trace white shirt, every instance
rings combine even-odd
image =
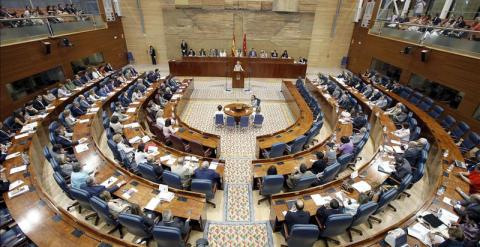
[[[224,118],[225,117],[225,113],[222,111],[217,111],[219,110],[216,111],[214,116],[219,115],[221,114]]]
[[[394,134],[401,139],[402,142],[409,142],[410,140],[410,130],[409,128],[403,129],[404,128],[394,131]]]
[[[142,94],[140,93],[133,92],[132,95],[132,101],[137,101],[142,98]]]
[[[165,137],[165,138],[169,138],[170,136],[171,135],[175,133],[175,130],[171,127],[173,126],[168,126],[170,127],[163,127],[163,133]]]
[[[156,119],[156,123],[158,126],[163,128],[165,125],[165,119],[161,117],[160,117]]]
[[[121,142],[117,144],[117,147],[119,151],[122,151],[126,153],[127,154],[133,152],[134,149],[128,146],[122,142]]]
[[[142,163],[146,163],[147,161],[147,154],[144,152],[136,151],[135,154],[135,162],[137,165]]]
[[[236,64],[234,67],[234,71],[238,72],[239,71],[244,71],[241,65],[240,64]]]

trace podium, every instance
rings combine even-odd
[[[243,71],[233,71],[232,76],[232,88],[244,88],[244,78],[245,76]]]

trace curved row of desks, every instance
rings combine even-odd
[[[48,124],[57,118],[58,114],[62,112],[67,104],[72,103],[75,97],[86,92],[95,86],[97,82],[101,81],[103,77],[89,83],[66,99],[58,99],[53,102],[51,107],[47,109],[47,115],[43,120],[38,122],[38,126],[35,133],[31,133],[23,137],[12,140],[12,145],[9,149],[9,154],[20,152],[25,155],[25,159],[29,159],[30,164],[25,171],[11,174],[11,169],[21,167],[24,163],[24,158],[18,156],[7,160],[3,163],[8,180],[12,182],[20,180],[29,187],[29,191],[25,193],[11,198],[5,192],[4,199],[10,213],[24,233],[38,246],[101,246],[105,244],[107,246],[120,243],[121,242],[105,234],[100,234],[93,228],[79,221],[63,208],[56,206],[51,197],[46,191],[43,182],[43,167],[45,159],[42,154],[43,146],[49,142],[48,137]]]
[[[464,158],[459,148],[456,146],[454,141],[448,133],[441,126],[438,122],[427,113],[415,105],[405,99],[381,86],[375,85],[365,78],[361,78],[366,82],[374,86],[397,102],[401,102],[404,105],[417,116],[417,120],[423,125],[423,131],[428,133],[430,138],[428,139],[434,139],[437,147],[434,154],[435,156],[432,166],[436,166],[439,170],[438,178],[435,182],[434,186],[435,192],[441,187],[445,188],[443,195],[436,195],[433,193],[427,197],[428,199],[422,208],[418,211],[416,215],[421,214],[426,211],[435,212],[441,208],[452,211],[452,206],[446,203],[442,199],[444,196],[457,201],[463,198],[454,190],[458,187],[467,193],[468,189],[468,184],[455,175],[464,170],[455,166],[448,176],[442,173],[442,172],[447,170],[452,163],[456,160],[464,163]],[[414,224],[416,217],[412,217],[398,226],[405,227]],[[421,244],[417,239],[409,239],[409,243],[416,244]],[[443,155],[445,150],[449,151],[447,156]]]
[[[281,91],[283,94],[287,102],[291,112],[295,119],[295,122],[291,126],[276,132],[256,137],[256,150],[257,157],[261,157],[261,152],[272,147],[272,145],[279,142],[288,143],[294,140],[298,137],[308,132],[312,126],[313,122],[313,114],[308,105],[305,101],[300,93],[291,81],[282,81]]]

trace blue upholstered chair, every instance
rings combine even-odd
[[[411,95],[413,91],[411,88],[407,87],[403,87],[403,89],[400,93],[400,96],[403,98],[408,99]]]
[[[264,120],[264,116],[260,114],[255,114],[253,121],[253,127],[262,127],[263,122]]]
[[[291,191],[297,191],[305,189],[310,187],[316,179],[316,176],[306,176],[301,178],[297,181],[297,182],[293,188],[291,188]]]
[[[184,247],[185,245],[185,241],[182,237],[181,233],[179,229],[175,227],[163,226],[155,226],[152,231],[153,237],[158,247]]]
[[[259,191],[260,195],[264,196],[264,198],[260,199],[257,204],[259,205],[262,201],[269,200],[270,202],[271,195],[276,194],[281,192],[283,188],[284,178],[282,175],[267,175],[261,179],[261,183],[259,187]]]
[[[215,183],[208,179],[193,179],[191,185],[191,191],[192,191],[205,194],[207,201],[207,203],[211,205],[215,208],[216,207],[215,203],[211,202],[212,199],[214,199],[216,190]]]
[[[292,143],[291,145],[287,145],[286,150],[287,150],[289,154],[293,154],[301,151],[303,148],[307,140],[307,137],[304,135],[297,137]]]
[[[436,105],[429,111],[431,112],[428,112],[429,115],[434,118],[437,119],[440,117],[444,110],[443,108],[437,105]]]
[[[43,153],[46,159],[50,162],[50,161],[52,158],[52,156],[49,148],[47,147],[49,146],[45,146],[43,150]]]
[[[232,129],[236,127],[236,123],[234,118],[231,116],[227,116],[226,123],[226,127]]]
[[[454,118],[450,115],[448,115],[444,117],[440,123],[442,127],[446,130],[448,130],[454,126],[456,122],[455,118]]]
[[[152,167],[152,165],[144,163],[141,163],[137,165],[138,171],[141,175],[143,177],[153,182],[157,183],[161,183],[161,175],[159,178],[155,172],[154,167]]]
[[[424,95],[419,92],[414,92],[412,96],[409,99],[410,102],[416,105],[419,105],[420,102],[423,97],[423,96]]]
[[[460,122],[459,122],[457,126],[456,126],[451,130],[450,135],[451,135],[453,139],[458,140],[467,132],[471,129],[470,128],[469,125],[462,121]]]
[[[356,213],[353,217],[353,219],[352,223],[348,229],[348,231],[350,242],[352,241],[352,236],[351,231],[355,232],[361,235],[363,235],[362,231],[358,229],[354,228],[354,227],[364,223],[367,222],[369,226],[370,230],[372,227],[372,225],[370,217],[376,210],[378,206],[376,202],[368,202],[359,206]]]
[[[313,224],[296,224],[292,226],[292,229],[290,229],[290,233],[286,235],[286,241],[288,246],[294,247],[298,246],[299,247],[309,247],[313,246],[317,239],[319,234],[319,227]]]
[[[53,121],[49,124],[49,128],[48,129],[50,133],[52,133],[59,127],[59,123],[57,121]]]
[[[239,126],[240,128],[245,129],[249,127],[249,117],[247,116],[242,116],[240,119]]]
[[[410,135],[410,141],[412,141],[417,140],[420,136],[421,132],[421,128],[418,126],[417,126]]]
[[[419,108],[426,112],[431,108],[434,103],[434,102],[431,98],[427,97],[425,97],[419,105]]]
[[[285,143],[279,142],[278,143],[274,143],[271,148],[270,151],[264,150],[263,152],[263,156],[266,158],[273,158],[278,157],[283,155],[287,146]]]
[[[54,172],[53,177],[56,182],[68,198],[74,201],[75,201],[71,194],[70,189],[62,175],[58,172]],[[78,206],[79,204],[78,202],[74,202],[73,204],[67,207],[68,212],[72,207]]]
[[[120,152],[119,152],[115,142],[113,140],[109,139],[108,141],[107,139],[107,143],[109,147],[113,154],[115,160],[117,160],[119,162],[123,161],[122,160],[120,154]]]
[[[92,208],[97,214],[97,216],[95,220],[95,225],[99,224],[98,223],[98,220],[101,219],[108,225],[114,227],[107,233],[109,234],[113,233],[113,232],[118,230],[120,235],[120,238],[123,238],[123,235],[122,226],[109,210],[107,202],[103,201],[103,200],[96,196],[94,196],[90,198],[90,203]]]
[[[178,189],[182,189],[182,184],[180,176],[170,171],[164,171],[163,174],[163,182],[170,187],[172,187]]]
[[[469,151],[480,144],[480,136],[476,133],[471,131],[461,143],[460,146],[461,151],[464,153]]]
[[[320,228],[319,238],[323,240],[326,246],[328,247],[328,241],[334,242],[335,244],[339,244],[339,241],[331,238],[341,234],[345,233],[351,225],[353,220],[353,216],[348,214],[334,214],[328,216],[326,220],[324,225],[321,225],[317,217],[315,218]]]
[[[396,199],[398,199],[402,196],[400,195],[405,195],[409,197],[411,196],[410,194],[406,192],[406,190],[412,183],[413,178],[412,174],[407,174],[402,180],[398,186],[397,190],[398,190]]]
[[[393,188],[383,193],[382,194],[379,198],[378,201],[378,205],[377,209],[373,215],[376,215],[382,212],[388,207],[392,208],[395,212],[396,210],[390,203],[396,198],[398,194],[398,190],[395,188]],[[372,216],[371,218],[376,221],[381,223],[382,222],[379,218]]]
[[[93,211],[90,202],[91,195],[86,191],[82,189],[74,188],[70,188],[70,193],[73,199],[75,199],[79,204],[78,210],[81,214],[83,209],[91,211]],[[86,221],[87,220],[93,217],[96,217],[97,213],[93,212],[85,217]]]
[[[125,213],[120,213],[118,217],[118,220],[121,225],[130,233],[136,236],[141,238],[140,242],[147,241],[146,246],[148,246],[148,244],[149,240],[153,237],[152,234],[153,226],[147,223],[146,222],[144,218],[142,216]]]
[[[225,123],[224,122],[224,118],[223,114],[216,114],[215,117],[215,126],[218,127],[224,127]]]
[[[337,162],[333,164],[326,167],[322,175],[319,179],[319,184],[324,184],[329,182],[335,179],[336,175],[337,175],[341,168],[341,164]]]
[[[338,157],[337,160],[337,161],[340,165],[340,170],[338,171],[342,171],[348,167],[349,167],[352,169],[353,169],[351,165],[352,165],[356,164],[353,162],[355,157],[355,153],[351,152],[353,153],[345,154],[343,154]]]
[[[5,247],[16,246],[24,246],[28,240],[26,236],[21,230],[19,225],[15,225],[15,226],[0,234],[0,242],[2,247],[5,246]]]

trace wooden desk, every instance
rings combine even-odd
[[[261,157],[262,153],[261,154],[262,150],[271,148],[273,144],[280,142],[288,143],[294,140],[298,137],[307,133],[310,129],[313,123],[313,114],[308,105],[305,101],[302,96],[296,88],[291,81],[282,81],[282,92],[286,100],[293,115],[296,119],[294,124],[282,130],[267,135],[257,136],[256,141],[256,150],[257,157]]]
[[[253,110],[254,109],[250,106],[246,104],[242,103],[232,103],[224,106],[224,113],[235,118],[235,120],[238,124],[240,122],[240,118],[244,116],[249,116],[252,114]]]
[[[232,77],[233,69],[237,61],[240,61],[245,72],[245,77],[270,78],[296,78],[300,76],[304,77],[306,73],[307,64],[296,64],[293,59],[270,58],[226,57],[183,57],[176,60],[169,60],[169,69],[171,74],[178,76],[204,76],[227,77]]]

